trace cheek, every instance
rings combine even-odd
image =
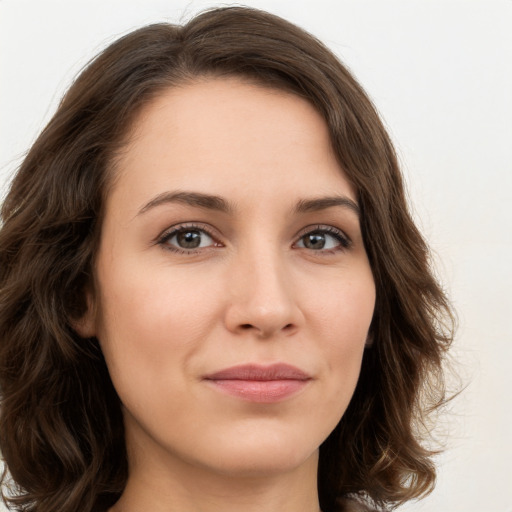
[[[178,272],[171,273],[161,268],[118,262],[117,266],[111,266],[99,275],[102,284],[99,304],[98,335],[114,384],[120,388],[137,385],[142,388],[150,384],[156,388],[169,386],[200,348],[213,324],[216,306],[210,293],[198,293],[195,283]]]
[[[122,330],[131,335],[138,331],[166,335],[169,339],[169,333],[184,329],[193,336],[194,331],[201,327],[200,320],[206,316],[198,313],[211,308],[211,296],[203,289],[199,290],[197,284],[188,272],[171,271],[162,264],[156,266],[134,258],[98,269],[99,281],[101,282],[100,309],[104,326],[115,324],[116,330]]]
[[[369,269],[364,268],[358,272],[351,272],[351,275],[342,277],[334,276],[323,282],[323,287],[317,287],[315,293],[309,296],[309,313],[311,317],[311,323],[315,325],[315,329],[319,329],[325,333],[325,337],[333,344],[333,349],[343,350],[343,348],[349,349],[353,345],[358,345],[365,340],[373,316],[375,304],[375,287],[372,275]]]
[[[324,364],[324,370],[328,376],[329,395],[332,400],[331,406],[344,410],[354,390],[359,376],[364,349],[367,341],[368,332],[373,315],[375,303],[375,289],[373,279],[369,271],[359,275],[358,279],[342,280],[334,281],[325,289],[325,293],[318,294],[311,306],[311,329],[321,341],[322,357]]]

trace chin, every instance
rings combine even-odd
[[[308,461],[316,462],[318,455],[318,448],[322,439],[307,439],[307,436],[265,431],[260,430],[251,435],[246,433],[238,438],[234,436],[223,437],[222,441],[204,443],[204,448],[199,455],[202,461],[221,474],[247,478],[292,472],[302,466],[307,465]]]

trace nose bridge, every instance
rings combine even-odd
[[[300,315],[291,277],[291,270],[285,260],[286,256],[277,244],[270,243],[267,239],[266,243],[259,243],[257,247],[249,246],[239,252],[230,276],[231,299],[227,319],[230,329],[241,330],[253,329],[261,336],[268,336],[283,329],[289,330],[298,324]]]
[[[288,290],[286,285],[287,279],[285,266],[283,264],[281,255],[273,248],[267,248],[267,250],[255,252],[253,254],[246,256],[245,261],[242,265],[243,272],[245,272],[248,277],[249,288],[243,291],[248,294],[246,299],[257,304],[264,305],[266,299],[270,302],[281,302],[286,299]]]

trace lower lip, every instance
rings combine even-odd
[[[291,379],[281,380],[259,381],[255,380],[238,380],[234,379],[224,380],[207,380],[217,389],[225,393],[242,399],[248,401],[260,403],[273,403],[281,401],[294,395],[304,388],[309,381],[307,380],[295,380]]]

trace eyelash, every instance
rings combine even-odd
[[[162,246],[165,249],[180,254],[191,255],[209,248],[223,246],[211,232],[206,225],[198,223],[187,224],[189,223],[175,226],[164,232],[157,240],[157,244]],[[176,235],[180,233],[185,233],[187,232],[198,231],[207,234],[214,242],[211,247],[194,249],[186,249],[175,246],[171,246],[168,242]]]
[[[339,229],[329,225],[316,225],[314,226],[309,226],[303,229],[298,236],[298,241],[302,240],[306,236],[316,233],[327,234],[336,239],[340,245],[331,249],[324,249],[315,251],[310,249],[313,252],[321,254],[331,254],[347,250],[351,248],[352,242],[350,238],[345,233]]]
[[[189,224],[182,224],[171,228],[158,237],[156,243],[165,249],[179,254],[192,255],[211,248],[223,246],[212,233],[205,224],[194,223]],[[339,246],[331,249],[321,249],[317,250],[301,247],[315,253],[324,255],[344,251],[350,249],[352,242],[350,238],[341,230],[332,226],[326,225],[316,225],[304,228],[298,235],[298,241],[293,244],[295,245],[305,237],[317,233],[330,235],[339,242]],[[169,245],[169,240],[180,233],[188,232],[196,231],[204,233],[213,240],[213,244],[207,247],[194,249],[186,249],[173,245]]]

